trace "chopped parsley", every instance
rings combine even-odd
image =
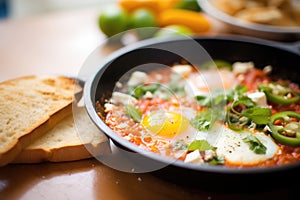
[[[138,99],[142,97],[147,93],[145,92],[149,92],[153,93],[159,89],[160,85],[158,84],[150,84],[148,85],[141,85],[135,88],[130,88],[130,90],[133,96]]]
[[[126,105],[125,108],[125,112],[127,116],[131,117],[134,121],[139,122],[141,122],[142,116],[142,112],[137,108],[131,105]]]
[[[241,115],[250,119],[256,124],[260,124],[259,125],[263,124],[267,124],[269,122],[269,118],[271,115],[272,114],[270,109],[269,108],[265,108],[259,107],[255,106],[257,107],[251,107],[253,108],[246,109],[241,112]]]
[[[214,156],[210,162],[209,160],[209,164],[214,165],[222,165],[226,162],[225,161],[223,156],[215,156],[215,158]]]
[[[212,146],[205,140],[196,140],[192,142],[188,147],[188,151],[201,150],[199,151],[211,150],[215,151],[216,149],[217,148]]]
[[[243,139],[244,142],[249,145],[250,151],[251,149],[254,153],[259,154],[266,154],[266,150],[267,150],[266,146],[260,142],[260,140],[256,137],[252,135],[248,136],[244,138]]]
[[[200,131],[207,130],[211,129],[215,122],[222,117],[222,113],[220,111],[211,109],[207,109],[207,110],[202,111],[197,114],[190,122],[192,126],[196,128],[196,129]]]

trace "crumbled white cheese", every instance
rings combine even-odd
[[[110,103],[106,103],[104,104],[105,112],[112,111],[115,106],[116,105],[114,105]]]
[[[205,152],[204,159],[205,161],[209,161],[213,159],[216,155],[216,152],[212,150],[206,150]]]
[[[147,91],[143,97],[147,99],[152,99],[153,98],[153,94],[149,91]]]
[[[115,104],[119,103],[125,105],[134,105],[137,101],[138,100],[131,96],[130,95],[119,92],[113,92],[112,94],[111,103]]]
[[[273,68],[272,67],[271,65],[268,65],[264,67],[263,70],[264,73],[267,74],[271,73]]]
[[[266,96],[264,92],[254,92],[252,93],[248,93],[247,96],[253,101],[258,105],[256,106],[264,107],[268,107],[267,100]]]
[[[204,162],[200,154],[199,150],[196,150],[192,152],[187,154],[185,160],[183,161],[187,163],[202,164]]]
[[[272,93],[276,95],[280,94],[281,91],[285,91],[285,87],[281,86],[283,85],[275,84],[269,84],[269,86],[272,90]]]
[[[121,82],[116,82],[116,87],[120,88],[124,86],[123,85]]]
[[[241,74],[245,73],[250,70],[254,68],[254,63],[252,62],[235,62],[235,64],[234,62],[232,66],[233,68],[233,73],[236,74]]]
[[[192,67],[189,65],[176,65],[171,68],[173,72],[174,72],[184,77],[188,77],[192,71]]]
[[[123,137],[125,139],[129,141],[133,138],[133,136],[130,132],[128,135]]]
[[[147,74],[144,72],[138,71],[136,71],[132,73],[129,80],[127,84],[129,85],[127,86],[137,86],[144,83],[144,82],[147,78]]]

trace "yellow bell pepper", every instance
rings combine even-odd
[[[130,12],[136,9],[141,8],[146,8],[151,10],[156,13],[160,12],[166,9],[168,9],[175,5],[179,0],[119,0],[118,2],[120,6]]]
[[[170,25],[174,25],[174,24],[186,26],[192,30],[196,33],[203,33],[207,32],[211,29],[211,25],[209,20],[207,18],[203,13],[180,9],[167,9],[159,13],[158,20],[159,25],[162,27]]]

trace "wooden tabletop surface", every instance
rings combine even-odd
[[[234,189],[229,191],[203,187],[205,183],[200,180],[193,186],[187,186],[180,183],[190,180],[171,181],[150,173],[129,173],[115,170],[95,159],[91,158],[86,160],[63,163],[17,164],[10,164],[0,169],[0,200],[7,200],[21,199],[26,200],[53,199],[57,200],[64,199],[113,200],[158,199],[167,199],[171,200],[182,199],[288,199],[293,192],[293,188],[282,182],[282,187],[259,189],[253,184],[245,185],[250,189],[242,192]],[[33,74],[50,73],[77,75],[86,59],[99,45],[103,45],[105,37],[99,30],[97,23],[98,9],[89,9],[68,11],[21,19],[10,19],[0,21],[0,82],[20,76]],[[115,49],[104,45],[101,54],[104,58]],[[222,29],[218,29],[220,34]],[[227,181],[219,179],[217,181]]]

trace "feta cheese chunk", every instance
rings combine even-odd
[[[192,152],[187,154],[185,160],[183,161],[187,163],[202,164],[204,162],[200,154],[199,150],[196,150]]]
[[[114,108],[116,106],[110,103],[106,103],[104,104],[105,110],[105,112],[112,111]]]
[[[127,86],[137,86],[144,83],[144,82],[147,78],[147,74],[144,72],[138,71],[136,71],[132,73],[130,78],[127,84],[129,85]]]
[[[151,99],[153,98],[153,94],[149,91],[147,91],[144,96],[144,98]]]
[[[171,68],[173,72],[174,72],[184,77],[188,77],[192,71],[192,67],[189,65],[176,65]]]
[[[112,94],[111,103],[116,104],[121,103],[119,104],[128,105],[134,105],[137,101],[138,100],[131,96],[130,95],[119,92],[113,92]]]
[[[263,107],[268,107],[267,100],[266,96],[264,92],[255,92],[247,94],[248,97],[258,105],[256,106]]]
[[[234,62],[232,66],[233,68],[233,73],[236,74],[241,74],[245,73],[250,70],[254,68],[254,63],[252,62],[235,62],[235,64]]]

